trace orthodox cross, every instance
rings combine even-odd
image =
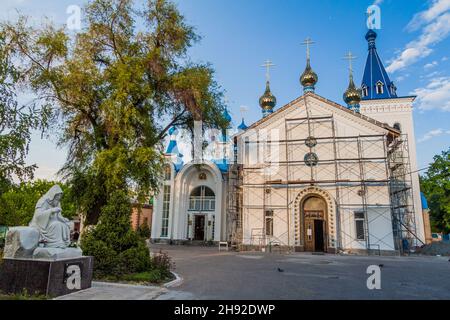
[[[267,68],[266,69],[266,79],[269,83],[270,79],[270,68],[275,66],[275,64],[274,64],[269,60],[267,60],[261,67]]]
[[[344,59],[349,61],[349,66],[350,74],[353,75],[353,65],[352,61],[356,59],[357,57],[353,55],[351,51],[349,51],[344,57]]]
[[[302,45],[305,45],[307,50],[307,60],[310,60],[310,49],[311,45],[315,44],[315,42],[313,42],[311,38],[308,37],[308,38],[303,41],[305,42],[302,42]]]
[[[245,117],[245,113],[248,111],[248,107],[244,106],[241,106],[240,108],[240,112],[243,119]]]

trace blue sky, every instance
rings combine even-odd
[[[216,70],[216,79],[226,92],[235,124],[240,124],[242,105],[247,110],[244,114],[248,125],[261,117],[258,100],[264,90],[265,71],[260,65],[268,58],[277,65],[271,72],[271,86],[280,107],[303,94],[298,79],[305,67],[305,48],[299,44],[308,36],[316,42],[312,49],[312,64],[320,79],[316,89],[318,94],[342,104],[342,95],[348,84],[348,64],[342,58],[346,52],[351,51],[358,57],[354,64],[356,82],[360,84],[367,53],[367,43],[364,37],[367,30],[365,11],[374,1],[358,0],[323,0],[317,1],[281,0],[177,0],[180,10],[191,24],[195,26],[202,39],[189,53],[193,61],[210,62]],[[419,164],[420,168],[426,167],[434,155],[448,148],[450,137],[450,0],[384,0],[375,1],[381,8],[382,24],[377,43],[378,51],[398,89],[399,96],[418,95],[414,112]],[[0,19],[15,17],[14,7],[38,20],[44,14],[59,23],[64,23],[68,16],[65,11],[69,5],[81,5],[85,1],[69,0],[0,0],[2,11]],[[52,142],[41,140],[39,135],[34,136],[28,162],[38,164],[37,178],[49,178],[60,168],[65,158],[65,150],[57,150]]]

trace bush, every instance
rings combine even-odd
[[[175,265],[170,257],[167,253],[160,251],[158,255],[157,253],[152,259],[152,266],[155,270],[159,270],[160,273],[162,278],[168,278],[172,277],[171,270],[175,268]]]
[[[151,262],[149,250],[146,245],[145,241],[132,229],[130,221],[131,217],[131,204],[126,193],[121,191],[117,191],[111,195],[107,205],[103,207],[98,225],[94,228],[84,234],[81,241],[81,247],[85,255],[94,256],[94,276],[98,278],[106,277],[110,275],[121,275],[147,271],[151,268]]]
[[[137,231],[140,236],[145,239],[149,239],[151,235],[151,231],[149,225],[148,227],[148,223],[144,222],[141,226],[140,225]]]

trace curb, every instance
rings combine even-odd
[[[172,288],[180,286],[183,283],[184,279],[176,273],[175,272],[171,272],[175,277],[176,279],[163,285],[163,287],[168,288]]]
[[[158,286],[156,285],[143,285],[131,284],[119,283],[109,282],[93,281],[92,283],[94,288],[94,284],[96,288],[106,287],[110,287],[129,288],[138,288],[145,289],[154,288],[158,288]]]

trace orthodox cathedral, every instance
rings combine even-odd
[[[184,163],[177,144],[178,131],[175,127],[170,130],[170,141],[166,151],[168,163],[161,189],[154,201],[151,236],[154,242],[187,243],[214,243],[225,242],[241,250],[271,250],[276,247],[294,251],[391,254],[408,251],[430,240],[429,214],[423,213],[416,157],[416,150],[412,110],[415,96],[398,96],[396,87],[389,77],[377,52],[376,43],[377,33],[370,29],[366,35],[369,52],[360,89],[354,84],[351,62],[352,56],[348,55],[350,63],[349,85],[343,96],[345,106],[329,100],[314,92],[319,78],[312,68],[309,50],[310,40],[305,41],[307,48],[306,68],[300,79],[304,95],[275,110],[277,99],[271,91],[269,78],[264,93],[259,101],[263,118],[248,127],[243,120],[234,136],[222,135],[216,142],[216,149],[223,149],[231,144],[229,156],[216,156],[198,162]],[[231,122],[231,117],[226,110],[224,117]]]

